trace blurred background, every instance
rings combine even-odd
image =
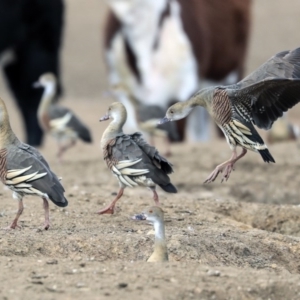
[[[105,113],[107,106],[113,99],[102,94],[109,89],[108,75],[104,57],[104,31],[109,7],[105,1],[93,0],[86,1],[80,0],[64,0],[63,29],[60,52],[61,56],[60,60],[61,80],[63,88],[61,103],[66,106],[72,108],[91,129],[96,141],[100,139],[104,125],[98,123],[98,118]],[[274,54],[280,51],[300,46],[300,20],[299,16],[300,4],[298,0],[292,0],[285,2],[278,0],[253,0],[251,7],[251,21],[249,39],[246,54],[244,76],[252,71]],[[18,135],[25,141],[24,126],[14,97],[10,90],[2,73],[0,77],[0,96],[6,101],[11,116],[12,126]],[[300,112],[300,108],[296,107],[289,115],[292,121],[297,123],[297,117]]]

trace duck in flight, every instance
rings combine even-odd
[[[268,130],[277,119],[282,116],[284,112],[296,105],[300,100],[300,48],[290,51],[284,51],[277,54],[271,58],[252,73],[241,81],[233,85],[209,87],[196,92],[189,100],[172,105],[167,111],[166,116],[160,120],[159,124],[184,118],[197,106],[202,106],[206,108],[211,116],[223,132],[232,151],[232,155],[230,159],[219,165],[215,169],[204,182],[207,183],[212,182],[218,177],[219,173],[223,173],[222,181],[227,181],[236,162],[246,154],[248,150],[258,152],[262,157],[265,162],[275,162],[265,143],[256,130],[254,125],[262,129]],[[236,149],[239,145],[242,149],[242,153],[238,154]]]

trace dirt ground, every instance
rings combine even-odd
[[[203,144],[178,144],[173,147],[173,156],[169,159],[174,165],[175,173],[171,176],[174,184],[178,187],[179,193],[171,196],[158,189],[165,215],[170,262],[162,264],[146,263],[146,259],[151,255],[153,247],[152,227],[146,223],[131,221],[130,216],[153,204],[151,192],[145,189],[128,189],[118,204],[116,215],[97,216],[95,212],[112,200],[118,188],[116,180],[105,167],[100,150],[99,143],[103,130],[107,124],[99,124],[98,119],[103,115],[110,100],[102,97],[102,93],[106,88],[105,70],[101,55],[101,37],[99,33],[105,13],[105,6],[98,0],[90,0],[88,6],[83,0],[68,0],[63,61],[63,74],[66,92],[63,102],[79,114],[92,129],[94,145],[79,144],[69,151],[64,163],[60,166],[55,158],[56,144],[49,137],[41,151],[63,183],[69,203],[67,208],[59,208],[51,203],[51,228],[47,231],[42,231],[43,219],[42,201],[38,198],[26,197],[25,209],[20,221],[22,230],[0,231],[0,299],[139,299],[300,299],[300,202],[299,195],[300,149],[296,143],[275,144],[269,147],[277,164],[265,164],[258,154],[250,153],[238,163],[228,182],[220,184],[220,180],[204,186],[203,182],[216,165],[230,156],[229,148],[224,140],[216,140]],[[248,73],[273,54],[281,50],[299,46],[299,2],[295,0],[287,2],[276,0],[255,0],[253,10],[253,27],[247,65]],[[0,227],[6,227],[14,217],[17,207],[16,201],[12,199],[10,191],[0,187],[1,202],[0,209]],[[13,128],[22,138],[22,126],[16,109],[10,95],[1,81],[0,94],[7,102]],[[289,114],[297,124],[300,109],[296,108]],[[164,150],[160,142],[158,148]]]

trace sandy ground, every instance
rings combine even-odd
[[[170,159],[175,169],[172,180],[181,193],[170,195],[158,190],[165,215],[170,263],[152,264],[145,262],[151,253],[153,245],[152,227],[147,224],[130,220],[130,216],[153,204],[151,193],[145,189],[127,189],[113,216],[99,216],[94,213],[112,200],[118,188],[117,182],[105,167],[98,144],[106,124],[99,124],[98,119],[105,111],[110,100],[102,98],[102,93],[106,88],[105,70],[102,58],[100,29],[104,20],[105,6],[99,1],[68,0],[63,61],[65,91],[64,105],[72,107],[93,130],[94,145],[79,144],[69,152],[63,165],[58,164],[55,158],[56,145],[50,137],[41,150],[56,173],[62,177],[69,203],[67,208],[61,209],[51,204],[51,227],[49,231],[42,231],[43,217],[42,200],[29,197],[25,200],[25,210],[20,220],[22,230],[0,231],[0,299],[126,299],[225,299],[300,299],[300,216],[298,175],[300,170],[299,149],[295,143],[278,144],[269,146],[277,164],[264,164],[259,155],[250,153],[238,163],[228,182],[221,184],[219,178],[215,183],[206,185],[202,183],[216,165],[230,156],[230,151],[225,141],[214,141],[204,144],[180,144],[173,147],[173,155]],[[255,0],[253,10],[253,27],[246,71],[251,71],[273,54],[281,50],[299,46],[299,1],[295,0],[285,3],[279,0]],[[6,227],[14,217],[18,205],[9,191],[1,188],[0,227]],[[6,99],[15,131],[22,137],[22,126],[12,100],[2,81],[0,85],[1,96]],[[290,113],[295,122],[300,111],[298,107]],[[163,150],[163,145],[159,143],[158,148]]]

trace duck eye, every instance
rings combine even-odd
[[[170,110],[170,113],[173,114],[175,112],[172,110]]]
[[[107,110],[110,111],[112,109],[110,108]]]
[[[150,209],[149,213],[153,213],[152,209],[151,211]]]

